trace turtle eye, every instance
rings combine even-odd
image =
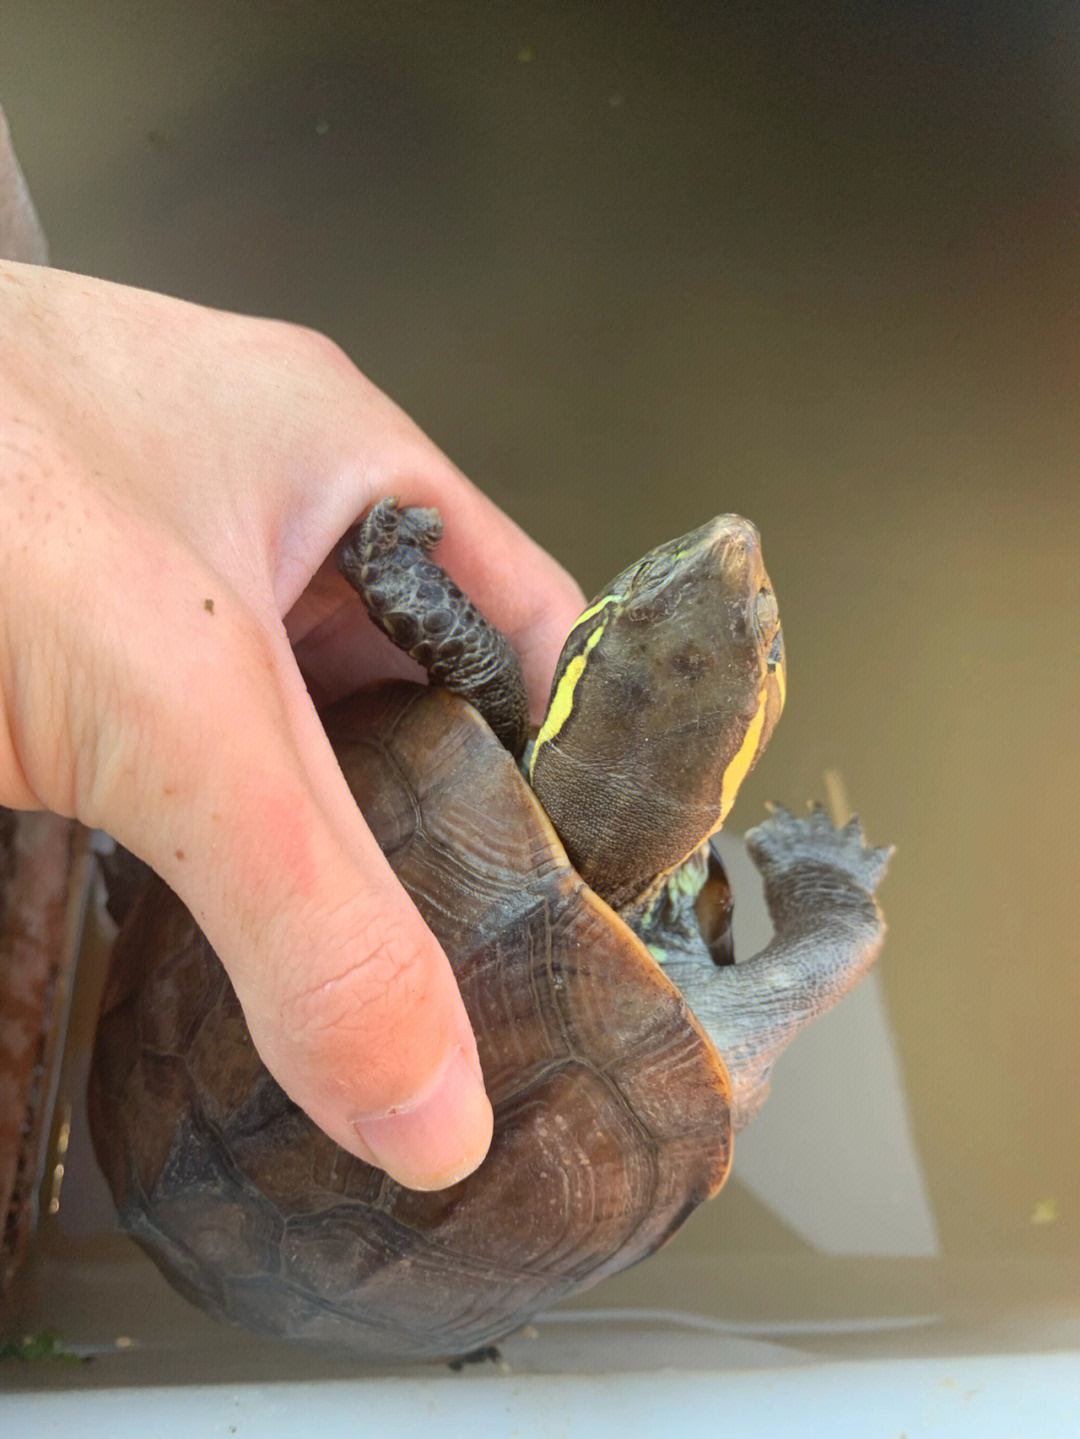
[[[771,591],[763,587],[757,594],[755,605],[755,622],[759,630],[764,636],[771,637],[779,626],[779,613],[777,601]]]
[[[638,568],[633,579],[633,588],[638,588],[659,583],[666,579],[672,570],[673,562],[671,554],[659,553],[647,557]]]

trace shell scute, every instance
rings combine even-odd
[[[358,802],[387,856],[450,957],[474,1031],[496,1119],[492,1149],[476,1173],[442,1192],[411,1192],[332,1144],[281,1091],[256,1055],[225,971],[177,898],[157,887],[119,940],[112,992],[101,1019],[90,1088],[95,1145],[126,1225],[186,1295],[217,1315],[259,1332],[288,1335],[368,1358],[418,1359],[460,1356],[513,1330],[539,1309],[651,1252],[723,1181],[730,1158],[729,1083],[723,1064],[677,992],[622,920],[584,886],[517,767],[470,708],[443,692],[393,684],[330,711],[327,728]]]

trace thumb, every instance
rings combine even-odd
[[[229,972],[260,1056],[285,1090],[331,1138],[412,1188],[442,1188],[473,1170],[487,1151],[493,1126],[472,1032],[448,961],[388,866],[353,802],[279,626],[254,620],[225,595],[212,606],[188,604],[188,625],[176,614],[167,666],[154,648],[138,683],[141,740],[121,729],[113,738],[113,759],[97,773],[125,776],[121,787],[98,786],[94,819],[154,867],[187,904]]]

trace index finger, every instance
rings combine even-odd
[[[462,474],[392,402],[371,387],[377,399],[369,401],[366,430],[340,437],[350,448],[331,457],[326,468],[339,477],[307,495],[294,519],[305,527],[312,572],[275,577],[275,588],[300,665],[318,700],[333,699],[379,677],[418,674],[418,669],[367,622],[362,606],[338,572],[331,553],[339,538],[378,500],[393,495],[404,505],[435,506],[444,518],[444,536],[435,557],[491,623],[508,635],[523,664],[534,720],[541,718],[559,651],[585,600],[581,590],[564,568]]]

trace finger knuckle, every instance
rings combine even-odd
[[[426,987],[421,980],[423,969],[411,929],[385,911],[358,917],[352,913],[343,925],[340,916],[328,928],[344,937],[325,944],[317,955],[309,955],[303,964],[292,970],[281,1012],[295,1039],[309,1047],[375,1045],[395,1021],[424,1003]],[[319,928],[326,933],[325,918]]]

